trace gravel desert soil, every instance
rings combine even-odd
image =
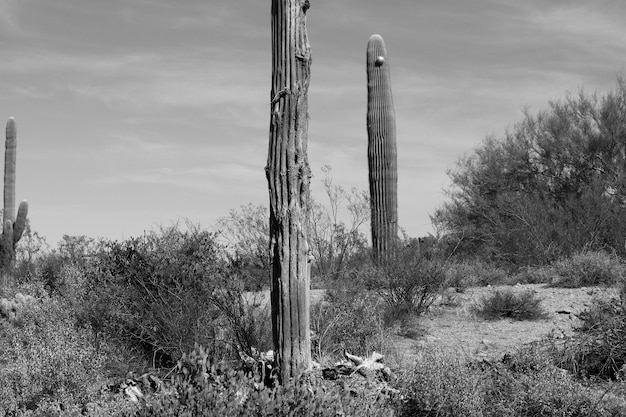
[[[543,284],[467,288],[463,293],[448,293],[426,314],[417,321],[422,336],[414,339],[399,336],[395,346],[403,362],[419,356],[421,351],[428,347],[434,347],[465,359],[498,358],[508,351],[512,351],[527,343],[540,340],[549,335],[558,338],[572,333],[574,327],[580,322],[577,315],[588,308],[595,298],[606,298],[616,296],[617,292],[614,288],[592,287],[571,289],[550,287]],[[547,319],[533,321],[517,321],[510,319],[488,321],[473,316],[471,308],[495,290],[509,288],[515,291],[533,291],[541,301],[541,305],[547,314]]]

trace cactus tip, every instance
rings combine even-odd
[[[15,135],[16,131],[16,125],[15,118],[13,117],[9,117],[6,124],[6,130],[7,136],[13,137]]]

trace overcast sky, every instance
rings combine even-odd
[[[219,217],[246,203],[267,204],[268,194],[264,172],[267,156],[271,70],[270,0],[0,0],[0,119],[3,125],[10,115],[16,118],[18,131],[17,200],[29,199],[31,225],[54,245],[64,234],[123,239],[185,217],[211,229]],[[489,135],[502,136],[506,127],[520,120],[525,106],[533,113],[547,107],[547,102],[580,90],[604,94],[612,89],[626,66],[626,1],[576,0],[311,0],[307,24],[313,57],[309,102],[309,160],[315,176],[312,183],[313,196],[322,199],[321,166],[331,165],[335,182],[346,188],[367,189],[367,164],[365,48],[370,34],[380,33],[386,41],[396,113],[399,180],[399,222],[411,237],[432,232],[429,215],[446,200],[443,190],[450,185],[446,170]]]

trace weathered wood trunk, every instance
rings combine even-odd
[[[309,317],[310,291],[310,278],[308,238],[306,226],[309,213],[309,187],[311,174],[307,154],[308,126],[308,91],[311,59],[306,27],[306,12],[309,6],[308,0],[272,0],[271,12],[272,63],[271,112],[268,158],[266,172],[269,188],[270,210],[271,301],[273,333],[276,363],[279,368],[282,382],[287,382],[311,367],[311,359]]]
[[[371,203],[371,223],[373,254],[375,262],[380,265],[385,263],[393,254],[397,244],[398,236],[397,191],[397,157],[395,112],[392,95],[390,75],[387,53],[383,39],[380,35],[372,35],[368,41],[366,59],[368,101],[367,103],[368,163],[369,173],[369,184]]]

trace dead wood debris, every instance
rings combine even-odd
[[[359,356],[351,354],[344,350],[344,356],[347,360],[336,363],[333,367],[323,369],[322,374],[325,379],[336,379],[342,376],[351,376],[357,373],[368,379],[374,377],[378,378],[384,381],[389,381],[392,375],[391,370],[383,364],[384,355],[374,351],[369,357],[363,358]]]

